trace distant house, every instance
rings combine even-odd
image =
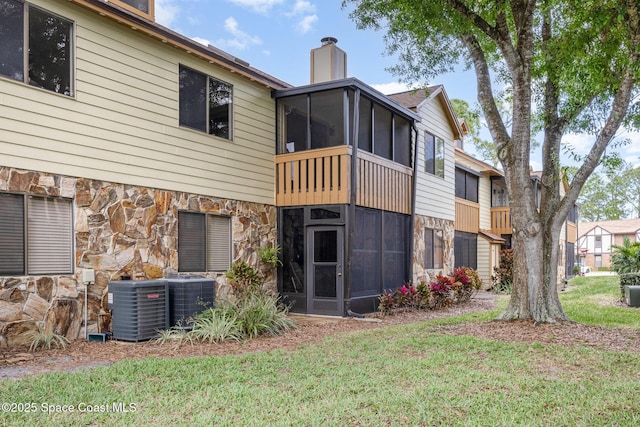
[[[640,219],[629,219],[627,220],[618,220],[587,222],[582,222],[578,224],[578,255],[581,264],[591,267],[596,270],[602,268],[609,268],[611,265],[611,259],[612,245],[622,245],[626,237],[632,242],[640,241]]]

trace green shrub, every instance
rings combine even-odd
[[[632,273],[640,271],[640,242],[630,242],[629,238],[625,238],[622,245],[611,245],[612,250],[611,261],[611,269],[621,274]]]
[[[174,343],[174,348],[178,348],[183,343],[187,342],[193,345],[194,338],[192,334],[187,330],[179,326],[174,326],[169,329],[159,331],[157,336],[155,340],[158,344],[163,345],[170,343]]]
[[[277,245],[274,247],[265,246],[258,249],[257,252],[261,262],[265,265],[270,267],[274,269],[282,265],[282,261],[279,259],[280,247]]]
[[[241,323],[237,311],[237,305],[230,303],[222,303],[219,307],[208,309],[197,315],[194,321],[193,328],[190,334],[195,340],[205,341],[218,343],[229,340],[233,340],[240,341],[243,337]]]
[[[499,266],[494,268],[494,274],[492,278],[493,285],[492,288],[494,292],[504,294],[510,294],[511,292],[513,280],[513,249],[505,249],[500,252],[500,259]]]
[[[624,300],[625,295],[625,291],[624,286],[640,286],[640,272],[633,273],[619,274],[620,286],[621,300]]]
[[[43,327],[40,323],[38,326],[38,330],[30,332],[31,343],[29,347],[30,351],[35,351],[41,348],[46,349],[50,349],[53,347],[60,348],[64,349],[69,342],[67,338],[61,335],[51,332],[46,332]]]
[[[288,307],[284,306],[280,301],[280,297],[274,296],[264,293],[254,293],[244,299],[242,303],[237,306],[237,313],[239,326],[243,336],[246,338],[252,338],[261,334],[279,335],[286,331],[295,327],[294,323],[287,317]]]
[[[233,290],[234,294],[238,300],[241,300],[256,292],[260,292],[265,279],[259,274],[257,270],[243,261],[240,262],[234,263],[231,268],[225,274]]]

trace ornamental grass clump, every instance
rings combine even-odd
[[[279,296],[273,295],[263,288],[265,277],[255,268],[243,261],[236,263],[226,272],[226,276],[233,291],[234,299],[217,301],[216,307],[206,309],[194,317],[192,330],[188,332],[188,340],[174,333],[161,334],[157,341],[162,344],[166,342],[175,342],[179,343],[196,340],[217,343],[230,340],[241,341],[253,338],[262,334],[279,335],[296,327],[293,321],[288,317],[289,307],[283,304]],[[268,264],[269,269],[278,265],[277,258],[279,247],[260,250],[260,259]]]

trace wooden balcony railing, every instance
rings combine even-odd
[[[412,208],[412,193],[413,171],[409,168],[364,151],[358,151],[358,168],[356,205],[406,214],[411,214]]]
[[[566,224],[567,230],[567,243],[573,243],[575,244],[577,240],[577,225],[573,222],[567,221],[567,226]]]
[[[512,229],[511,220],[510,207],[496,207],[491,209],[491,233],[499,235],[508,235],[513,233]]]
[[[288,206],[334,204],[345,204],[349,202],[350,146],[339,146],[324,149],[310,150],[294,153],[276,155],[276,206]]]
[[[479,204],[464,199],[456,198],[455,201],[455,230],[472,233],[478,233],[479,229]]]
[[[333,204],[350,204],[351,162],[351,146],[340,146],[330,148],[311,150],[295,153],[276,155],[276,206],[291,206]],[[407,214],[412,212],[412,192],[413,174],[412,169],[363,151],[358,151],[356,205]]]

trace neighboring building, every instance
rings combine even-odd
[[[420,117],[417,127],[417,143],[416,188],[413,282],[417,283],[423,280],[429,282],[438,274],[447,274],[454,270],[454,244],[456,207],[455,198],[455,161],[454,154],[456,142],[463,138],[463,130],[452,108],[444,87],[440,85],[430,87],[426,90],[415,90],[389,95],[393,100],[417,113]]]
[[[485,287],[491,287],[491,277],[500,260],[500,250],[512,247],[513,234],[508,195],[504,175],[500,170],[465,153],[462,148],[456,148],[456,255],[455,266],[470,266],[477,269]],[[568,216],[560,232],[558,264],[558,280],[561,281],[573,275],[573,268],[576,262],[575,251],[575,244],[577,240],[576,211],[575,206]],[[532,172],[531,175],[536,203],[540,204],[540,173]],[[560,189],[562,196],[566,190],[566,181]]]
[[[640,219],[630,219],[626,220],[617,220],[590,222],[582,222],[578,223],[578,254],[580,264],[590,267],[594,270],[611,268],[611,261],[612,245],[616,245],[620,246],[624,244],[624,239],[627,238],[632,242],[640,241]]]
[[[41,0],[26,1],[2,0],[1,28],[4,55],[0,64],[0,334],[10,346],[28,342],[28,333],[43,324],[46,330],[75,339],[80,333],[83,321],[84,289],[81,277],[84,269],[95,269],[96,281],[88,286],[89,331],[95,331],[97,317],[106,310],[108,281],[125,277],[153,279],[181,273],[195,273],[217,279],[218,295],[228,292],[223,273],[236,260],[254,260],[256,247],[277,244],[277,212],[274,194],[275,169],[273,165],[276,111],[271,92],[290,86],[234,57],[191,40],[153,22],[153,1]]]
[[[483,288],[489,288],[493,285],[491,277],[500,260],[500,250],[504,247],[508,247],[509,241],[507,234],[511,234],[510,222],[501,224],[502,228],[497,228],[493,222],[494,212],[492,206],[494,180],[502,176],[502,172],[488,164],[473,157],[464,152],[462,148],[456,148],[455,156],[456,164],[455,194],[456,198],[456,204],[455,267],[466,266],[476,269],[483,282]],[[508,215],[505,220],[511,220]]]

